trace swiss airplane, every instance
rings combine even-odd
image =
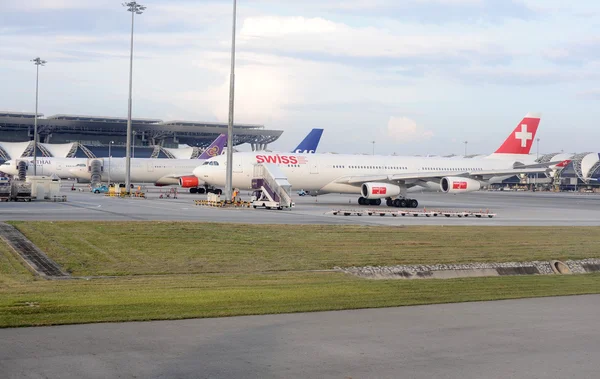
[[[525,116],[500,147],[491,155],[481,158],[454,159],[434,157],[322,154],[278,154],[258,152],[246,153],[237,153],[233,154],[232,181],[233,188],[250,189],[253,176],[253,166],[260,163],[275,164],[285,173],[290,184],[295,188],[306,190],[314,195],[332,193],[359,194],[358,204],[363,205],[380,205],[383,198],[388,206],[403,207],[418,207],[418,200],[406,198],[407,189],[416,186],[437,186],[445,193],[465,193],[479,190],[484,183],[494,177],[530,173],[546,173],[549,169],[548,165],[535,164],[535,158],[529,155],[540,121],[540,115],[530,113]],[[218,156],[207,161],[193,171],[199,180],[215,186],[225,186],[226,156]]]

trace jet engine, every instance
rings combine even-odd
[[[155,186],[162,186],[175,185],[179,184],[179,180],[178,179],[173,177],[166,176],[161,178],[160,178],[155,182]]]
[[[370,183],[364,183],[361,188],[361,193],[364,198],[369,199],[379,199],[391,197],[395,197],[400,195],[401,190],[399,186],[387,183],[377,183],[374,182]]]
[[[443,193],[466,193],[470,192],[477,191],[481,188],[481,183],[478,181],[473,179],[458,177],[442,177],[440,184]]]
[[[194,188],[200,186],[199,181],[197,177],[195,176],[184,176],[179,178],[179,185],[183,188]]]

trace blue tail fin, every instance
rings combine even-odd
[[[227,136],[226,134],[220,134],[213,142],[197,159],[208,159],[219,155],[223,152],[225,144],[226,144]]]
[[[317,149],[319,143],[323,132],[323,129],[314,128],[305,138],[292,152],[295,153],[315,153]]]

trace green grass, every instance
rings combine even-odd
[[[14,255],[7,244],[3,241],[0,240],[0,289],[6,287],[20,283],[28,282],[34,280],[33,276]]]
[[[313,225],[262,225],[172,222],[12,222],[16,227],[73,275],[87,276],[98,275],[194,274],[201,273],[251,273],[329,269],[335,266],[352,266],[443,263],[520,261],[558,259],[577,259],[599,257],[598,237],[600,227],[555,228],[557,227],[385,227]]]
[[[398,227],[247,225],[202,223],[90,222],[12,222],[16,227],[67,270],[79,276],[117,275],[116,278],[60,280],[43,280],[33,277],[13,255],[6,245],[0,241],[0,327],[142,320],[172,319],[333,310],[532,297],[600,293],[600,275],[496,277],[443,280],[368,280],[334,272],[309,272],[316,269],[327,269],[337,266],[475,262],[550,259],[574,259],[600,256],[597,238],[600,228],[436,227]]]
[[[0,289],[0,327],[59,324],[210,317],[366,308],[454,302],[597,293],[600,293],[600,275],[501,277],[456,279],[450,280],[364,280],[337,273],[285,273],[254,275],[226,275],[208,274],[65,281],[43,281],[31,282]]]

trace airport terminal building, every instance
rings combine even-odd
[[[110,152],[113,157],[125,156],[127,118],[71,115],[56,115],[45,117],[38,113],[39,156],[72,157],[107,157]],[[140,158],[158,157],[167,158],[192,158],[199,155],[219,134],[227,132],[227,124],[210,122],[166,121],[156,119],[134,118],[132,122],[133,140],[133,154]],[[35,113],[8,112],[0,112],[0,160],[32,156]],[[246,143],[251,144],[253,150],[262,150],[280,137],[283,131],[266,129],[264,125],[248,124],[234,124],[234,146]],[[179,148],[180,145],[188,145],[184,148]]]

